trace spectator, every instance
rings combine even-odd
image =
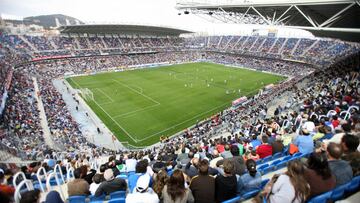
[[[194,202],[194,198],[190,189],[186,188],[185,187],[185,182],[184,175],[182,171],[178,169],[174,171],[169,180],[165,186],[162,191],[163,201],[165,203],[190,203]]]
[[[232,156],[231,152],[230,151],[230,146],[226,144],[224,148],[225,150],[221,153],[221,157],[225,158],[223,159],[231,158]]]
[[[261,159],[272,155],[272,150],[273,150],[271,145],[268,144],[268,136],[264,135],[266,136],[262,136],[262,144],[257,147],[256,152],[259,156]]]
[[[254,160],[250,159],[249,158],[246,162],[247,171],[248,172],[239,177],[237,183],[238,184],[237,189],[237,194],[238,192],[241,196],[242,195],[254,189],[256,189],[260,187],[262,179],[261,176],[260,171],[259,173],[256,169],[256,163]]]
[[[64,202],[60,196],[60,194],[56,191],[51,191],[46,195],[46,199],[44,203],[64,203]]]
[[[130,192],[132,192],[134,189],[136,185],[136,183],[139,177],[145,174],[147,171],[148,162],[145,160],[140,160],[136,165],[136,167],[135,174],[130,174],[128,177],[128,183]]]
[[[68,189],[68,196],[74,196],[89,195],[90,193],[89,188],[89,184],[85,180],[81,178],[81,170],[82,169],[78,168],[74,170],[74,177],[75,179],[67,183]]]
[[[162,199],[162,192],[164,187],[168,181],[169,179],[167,172],[163,169],[162,168],[157,174],[154,180],[153,187],[152,187],[155,193],[157,193],[159,197],[159,199]]]
[[[273,155],[279,152],[281,152],[282,154],[284,147],[284,145],[282,141],[282,137],[279,135],[277,135],[275,140],[273,144],[272,142],[272,148],[273,152],[272,150]]]
[[[210,161],[210,167],[215,168],[217,167],[216,164],[218,161],[223,159],[223,157],[219,156],[219,154],[217,150],[213,150],[212,157],[212,159]]]
[[[257,136],[256,135],[252,135],[252,141],[250,143],[250,147],[251,145],[252,149],[257,149],[255,148],[259,146],[260,144],[261,146],[261,141],[257,139]]]
[[[352,180],[353,174],[352,169],[349,163],[346,161],[340,159],[342,155],[342,150],[340,145],[335,143],[330,143],[327,147],[327,155],[330,169],[332,174],[335,176],[336,180],[336,186],[338,186],[344,184]]]
[[[307,154],[313,152],[314,150],[314,144],[311,136],[310,135],[309,131],[307,129],[303,128],[302,131],[302,135],[298,135],[295,140],[294,143],[298,148],[299,152],[303,154]]]
[[[233,156],[232,158],[229,158],[233,163],[235,167],[235,174],[240,175],[242,175],[245,171],[245,165],[243,157],[241,156],[239,152],[239,148],[235,145],[232,145],[230,149],[230,151]],[[219,160],[216,165],[219,166],[223,164],[223,162],[225,159],[223,160]]]
[[[158,203],[159,201],[158,195],[150,188],[149,189],[150,177],[147,175],[143,175],[139,177],[139,178],[134,189],[133,193],[128,194],[126,198],[126,203]]]
[[[102,182],[104,181],[104,176],[101,174],[95,174],[93,177],[93,181],[90,185],[89,192],[90,190],[91,195],[95,195],[96,190],[97,190],[101,183]]]
[[[136,159],[134,159],[132,154],[130,154],[129,153],[128,158],[129,159],[125,160],[125,164],[126,166],[127,172],[134,172],[135,170],[136,165],[137,163]]]
[[[5,180],[5,176],[3,171],[1,169],[0,174],[0,191],[5,195],[9,197],[12,197],[14,195],[15,189],[14,187],[4,184]]]
[[[100,196],[104,194],[108,195],[113,192],[118,191],[126,191],[127,187],[126,181],[123,179],[119,178],[115,178],[112,169],[107,169],[104,173],[104,177],[105,181],[100,184],[95,193],[95,196]]]
[[[305,174],[304,176],[307,182],[309,183],[310,187],[310,196],[312,197],[317,195],[328,191],[332,189],[336,186],[336,181],[335,176],[332,175],[329,166],[328,162],[326,158],[326,155],[322,153],[318,153],[312,152],[314,153],[311,153],[309,158],[307,162],[307,169],[305,169]]]
[[[40,190],[37,189],[28,191],[22,193],[21,196],[20,203],[39,203],[40,199]]]
[[[215,179],[212,177],[208,175],[208,171],[209,167],[208,161],[204,159],[199,162],[199,168],[198,166],[199,175],[192,178],[190,185],[190,188],[193,194],[195,201],[195,203],[206,203],[215,202]]]
[[[284,202],[300,203],[305,202],[310,193],[310,189],[308,185],[304,179],[304,166],[299,160],[295,160],[288,163],[287,168],[287,172],[279,176],[276,181],[272,186],[265,186],[264,193],[263,191],[264,196],[268,196],[269,202],[272,203],[286,203]]]
[[[359,144],[359,138],[356,136],[350,134],[346,134],[346,135],[342,137],[341,143],[342,149],[344,153],[342,157],[342,159],[349,162],[352,168],[353,174],[353,176],[357,176],[360,175],[360,153],[357,148],[358,148]]]
[[[223,164],[224,175],[217,175],[215,179],[215,192],[216,202],[222,202],[226,200],[230,199],[236,196],[237,188],[237,179],[235,175],[234,174],[234,166],[233,162],[228,159],[226,159]]]

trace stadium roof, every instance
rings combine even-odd
[[[226,23],[244,23],[244,19],[249,18],[255,19],[254,16],[261,19],[246,21],[247,24],[257,24],[286,26],[294,28],[298,28],[307,30],[318,36],[339,38],[352,41],[360,41],[360,0],[274,0],[228,0],[224,1],[212,0],[178,0],[176,8],[190,13],[207,15]]]
[[[165,27],[156,26],[138,25],[134,25],[112,24],[87,24],[83,25],[75,25],[61,26],[59,29],[61,33],[72,33],[85,34],[83,33],[92,34],[109,34],[130,35],[154,36],[178,36],[185,33],[191,33],[191,31],[180,29]]]

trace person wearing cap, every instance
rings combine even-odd
[[[150,180],[150,176],[147,174],[143,174],[145,175],[140,176],[137,181],[136,186],[133,191],[133,193],[128,194],[126,198],[126,203],[159,203],[159,199],[157,194],[150,188],[149,189]]]
[[[294,143],[298,148],[299,150],[302,154],[306,154],[310,153],[314,151],[314,145],[312,137],[310,136],[310,132],[305,128],[303,128],[302,131],[302,135],[298,135],[295,140]]]
[[[105,181],[100,184],[95,193],[95,196],[100,196],[104,194],[108,195],[109,194],[116,191],[126,191],[127,187],[127,184],[125,180],[120,178],[116,178],[115,179],[114,174],[112,169],[107,169],[104,173],[104,177]]]

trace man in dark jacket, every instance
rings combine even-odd
[[[127,187],[126,181],[123,179],[118,178],[114,178],[113,170],[111,169],[107,169],[104,173],[104,177],[105,181],[101,183],[95,193],[95,196],[100,196],[103,194],[109,194],[116,191],[126,191]]]
[[[232,158],[228,158],[228,160],[232,161],[233,165],[234,163],[235,171],[234,169],[235,174],[240,175],[244,174],[245,170],[245,163],[242,156],[241,156],[239,152],[239,148],[235,145],[232,145],[230,149],[230,151],[233,156]],[[227,160],[225,159],[221,160],[219,160],[216,165],[218,166],[223,165],[224,160]]]
[[[341,160],[340,158],[342,154],[342,150],[340,145],[335,143],[330,143],[327,148],[327,154],[329,166],[331,170],[331,172],[336,178],[336,186],[338,186],[346,183],[350,181],[351,181],[352,177],[353,177],[353,173],[352,169],[350,165],[347,161]]]

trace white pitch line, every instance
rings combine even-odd
[[[129,133],[115,120],[107,113],[108,112],[104,110],[103,107],[96,102],[96,100],[93,100],[96,105],[110,118],[113,122],[125,132],[128,137],[132,139],[135,143],[139,142],[133,138],[130,134],[131,133]],[[78,84],[71,78],[71,79],[74,83],[75,84],[79,87],[82,87]]]
[[[132,114],[137,112],[147,110],[147,109],[155,107],[161,105],[160,104],[156,104],[146,107],[142,108],[132,111],[118,115],[112,117],[115,118],[123,117],[124,118],[123,116],[127,117],[126,115]]]
[[[137,140],[140,141],[146,140],[152,137],[167,131],[170,129],[180,125],[200,116],[216,109],[220,107],[224,106],[228,104],[228,103],[229,102],[225,103],[209,110],[204,112],[200,114],[196,114],[198,115],[191,118],[177,124],[163,130],[157,133],[155,133],[151,135],[145,137],[145,138]]]
[[[148,96],[140,92],[135,89],[134,89],[127,85],[122,83],[123,82],[118,81],[114,79],[113,80],[113,81],[121,85],[126,87],[135,92],[141,95],[157,104],[159,104],[161,103]]]
[[[97,90],[107,97],[111,102],[113,102],[115,101],[102,90],[98,88],[95,88],[95,90]]]

